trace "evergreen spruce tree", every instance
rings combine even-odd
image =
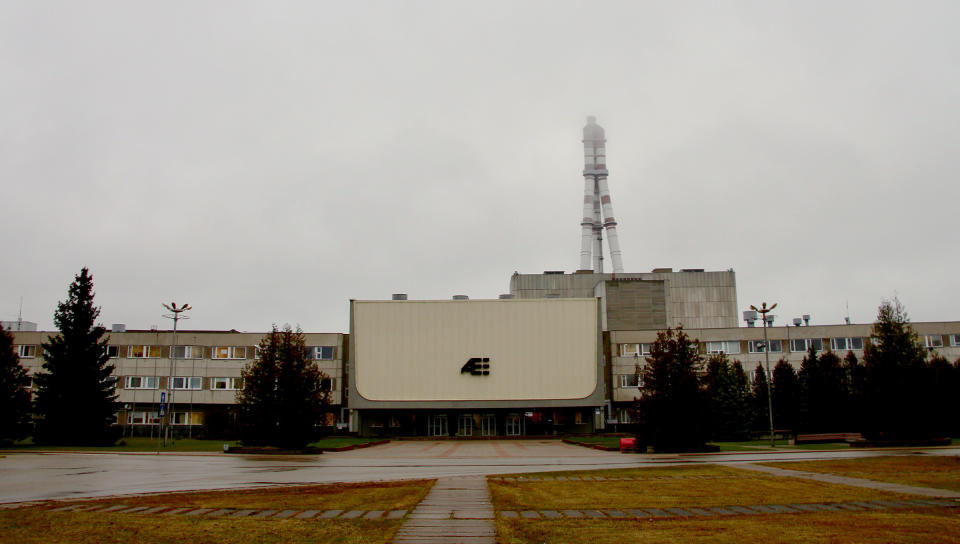
[[[812,345],[801,365],[801,369],[798,375],[800,383],[800,429],[805,432],[833,432],[844,429],[846,424],[847,402],[847,387],[846,376],[840,358],[830,350],[818,356]]]
[[[774,413],[775,426],[779,429],[796,430],[798,425],[800,394],[800,388],[797,374],[793,366],[781,357],[773,369]]]
[[[954,407],[958,390],[958,378],[954,367],[943,355],[935,354],[930,356],[926,379],[932,404],[930,415],[933,432],[935,436],[951,436],[955,430],[956,425],[955,421],[956,415]]]
[[[751,426],[751,430],[756,431],[769,431],[769,418],[768,387],[766,373],[762,363],[758,363],[754,371],[754,375],[751,387],[751,415],[752,421]]]
[[[731,364],[724,353],[711,355],[707,363],[707,371],[703,379],[705,392],[710,408],[708,416],[710,423],[711,436],[717,440],[742,440],[748,435],[750,419],[749,385],[741,364],[738,360]]]
[[[302,330],[293,331],[289,325],[279,331],[275,325],[269,334],[260,342],[258,358],[242,371],[243,386],[236,396],[240,414],[241,437],[245,444],[258,445],[273,445],[291,448],[303,447],[316,438],[317,429],[329,400],[328,393],[322,391],[321,381],[326,377],[308,355]]]
[[[38,416],[35,439],[38,444],[112,444],[117,437],[111,426],[114,422],[116,408],[115,379],[112,375],[114,368],[109,362],[104,328],[96,322],[101,310],[94,306],[93,278],[85,266],[69,287],[67,300],[59,303],[53,320],[60,333],[56,336],[50,336],[47,343],[42,344],[44,361],[43,372],[36,373],[35,411]]]
[[[847,428],[853,431],[860,431],[863,424],[864,389],[865,369],[856,356],[852,351],[848,351],[844,359],[843,368],[845,376],[847,388],[847,411],[846,418]]]
[[[897,298],[892,301],[885,301],[880,305],[871,340],[864,348],[864,420],[863,433],[866,438],[873,440],[895,441],[932,438],[934,434],[931,424],[930,412],[932,408],[929,391],[925,389],[926,352],[917,334],[910,325],[908,315]]]
[[[638,444],[652,446],[658,451],[698,450],[704,448],[708,435],[708,423],[703,416],[708,407],[697,376],[703,364],[696,345],[681,328],[660,331],[647,359],[647,363],[642,370],[643,384],[640,388],[641,397],[637,402],[637,414],[639,422]]]
[[[30,394],[27,388],[31,380],[26,371],[20,363],[18,354],[14,350],[14,339],[12,334],[0,327],[0,443],[9,443],[24,438],[29,435],[30,423]]]

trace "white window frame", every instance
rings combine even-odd
[[[120,357],[120,346],[112,345],[106,345],[106,352],[107,356],[111,358],[115,358]]]
[[[618,422],[622,424],[626,424],[633,423],[633,421],[630,413],[628,409],[620,408],[618,415]]]
[[[706,349],[708,354],[718,354],[722,353],[729,354],[740,354],[740,345],[739,341],[734,340],[730,341],[706,341]]]
[[[192,411],[179,411],[175,412],[171,412],[170,424],[176,426],[181,426],[198,425],[202,424],[202,420],[196,421],[201,418],[196,417],[202,413],[200,412]],[[178,419],[182,419],[181,421],[177,421]]]
[[[37,351],[37,345],[17,345],[17,354],[19,358],[26,359],[31,359],[36,357]]]
[[[335,346],[314,346],[313,351],[313,359],[320,360],[334,360],[335,352]],[[329,357],[323,357],[323,350],[329,350]]]
[[[632,389],[640,387],[641,378],[637,375],[630,374],[626,375],[619,375],[619,388],[628,388]]]
[[[247,350],[246,346],[213,346],[211,353],[211,359],[246,359]]]
[[[128,358],[159,358],[161,355],[161,346],[145,345],[132,345],[128,347]],[[140,354],[138,356],[138,350]]]
[[[930,348],[940,348],[944,347],[943,336],[939,334],[934,335],[924,335],[924,343],[925,347]]]
[[[158,378],[155,376],[125,376],[125,389],[134,389],[153,390],[158,388]]]
[[[202,390],[202,377],[190,376],[176,376],[171,378],[170,377],[169,389],[176,390]],[[181,380],[179,387],[177,384],[178,380]]]
[[[748,340],[748,353],[764,353],[763,347],[764,341],[762,340]],[[783,349],[783,341],[778,339],[771,339],[766,342],[770,347],[770,353],[782,353]]]
[[[159,413],[155,411],[133,411],[127,413],[127,424],[134,425],[155,425],[160,424],[160,420]]]
[[[859,337],[839,337],[830,339],[831,351],[859,351],[863,350],[863,339]],[[859,347],[854,345],[855,342],[859,342]],[[842,340],[842,346],[840,345]]]
[[[202,347],[181,345],[182,346],[173,346],[171,353],[172,357],[179,360],[190,359],[201,359],[203,351]],[[174,356],[174,351],[182,350],[184,355],[177,354]]]
[[[950,344],[953,348],[954,347],[960,346],[960,334],[951,334],[950,336],[949,334],[950,340]]]
[[[241,378],[237,377],[216,377],[212,379],[212,383],[211,390],[228,390],[232,391],[240,389],[239,387]],[[224,384],[224,387],[220,387],[220,384]]]
[[[823,343],[822,338],[794,338],[790,340],[790,351],[793,353],[799,353],[808,351],[810,347],[813,343],[819,343],[818,347],[815,346],[817,352],[823,352]],[[803,341],[805,347],[801,350],[793,348],[795,347],[794,342],[798,342]]]

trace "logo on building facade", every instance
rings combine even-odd
[[[490,375],[490,367],[489,358],[485,357],[482,358],[474,357],[468,360],[461,368],[461,374],[468,373],[475,376],[486,375]]]

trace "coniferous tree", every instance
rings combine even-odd
[[[762,363],[758,363],[754,371],[751,389],[752,419],[751,430],[756,431],[769,430],[769,415],[768,392],[769,392],[765,370]]]
[[[805,432],[818,432],[835,431],[845,427],[847,407],[847,392],[846,375],[839,358],[831,350],[819,355],[812,346],[801,364],[801,369],[798,375],[800,386],[800,429]]]
[[[31,379],[20,363],[18,354],[14,350],[14,339],[11,333],[0,327],[0,443],[8,443],[24,438],[29,435],[30,423],[30,395],[27,389]]]
[[[280,330],[274,325],[271,332],[260,342],[258,358],[242,371],[243,387],[237,394],[237,401],[240,414],[241,437],[245,443],[256,445],[275,445],[285,447],[302,447],[314,440],[324,409],[329,401],[327,393],[322,390],[321,381],[326,377],[311,359],[307,351],[303,334],[298,328],[295,332],[289,325]]]
[[[864,346],[864,436],[873,440],[903,440],[932,438],[934,434],[930,421],[931,402],[929,392],[924,389],[924,381],[926,352],[917,334],[910,325],[908,315],[897,298],[892,301],[883,301],[878,310],[877,320],[873,326],[871,341]]]
[[[697,346],[681,328],[659,331],[642,371],[643,384],[640,388],[641,397],[637,402],[637,414],[639,422],[638,444],[652,446],[659,451],[693,450],[703,448],[708,437],[708,425],[703,415],[707,408],[704,395],[701,390],[697,374],[702,366],[702,359],[697,350]]]
[[[53,320],[60,333],[56,336],[50,336],[47,343],[42,344],[44,361],[43,371],[36,374],[35,410],[38,417],[35,439],[39,444],[112,444],[118,436],[111,428],[116,412],[114,367],[108,363],[110,358],[107,352],[107,339],[102,338],[107,330],[96,322],[101,310],[94,305],[93,279],[85,266],[69,287],[67,300],[59,303]]]
[[[957,415],[954,409],[954,405],[956,401],[957,385],[957,377],[955,369],[943,355],[935,354],[930,357],[926,379],[932,404],[932,409],[929,416],[932,420],[932,430],[936,436],[951,436],[955,430],[956,425],[954,421]]]
[[[723,352],[711,356],[707,363],[707,371],[703,378],[704,388],[710,408],[708,416],[710,422],[711,436],[718,440],[742,440],[748,435],[750,410],[749,389],[746,376],[739,361],[731,363]]]
[[[849,351],[845,357],[843,366],[847,388],[847,400],[848,404],[846,421],[850,430],[860,431],[863,424],[864,382],[865,376],[865,369],[856,356],[852,351]]]
[[[774,418],[777,429],[797,430],[799,414],[800,389],[798,376],[793,366],[785,360],[780,358],[773,370]]]

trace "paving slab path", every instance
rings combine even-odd
[[[398,544],[417,543],[430,543],[495,544],[494,513],[485,477],[452,477],[438,479],[426,497],[415,507],[399,530],[393,541]]]
[[[851,477],[825,473],[819,473],[794,470],[749,463],[731,463],[727,466],[767,473],[772,475],[813,480],[828,483],[845,485],[897,493],[942,498],[960,498],[960,492],[944,489],[914,486]]]

